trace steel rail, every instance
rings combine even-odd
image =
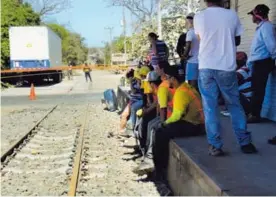
[[[88,113],[89,110],[86,110],[85,115],[84,121],[81,128],[79,135],[79,141],[75,157],[73,166],[72,173],[69,185],[69,189],[68,196],[76,196],[76,192],[79,180],[79,176],[80,172],[82,155],[84,138],[84,133],[86,125]],[[89,103],[87,106],[87,109],[89,109]]]

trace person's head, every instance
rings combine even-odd
[[[134,77],[134,69],[129,70],[126,74],[126,78],[129,79]]]
[[[264,4],[260,4],[256,6],[253,10],[248,13],[250,15],[252,15],[252,19],[253,23],[259,24],[259,23],[263,21],[268,20],[268,16],[269,14],[270,8]]]
[[[159,36],[156,34],[152,32],[148,34],[148,39],[150,42],[151,44],[152,42],[157,40]]]
[[[150,72],[150,68],[147,66],[142,66],[139,70],[139,74],[142,80],[145,79],[146,79],[148,73]]]
[[[151,87],[153,90],[157,90],[158,86],[160,85],[162,81],[161,82],[161,78],[156,71],[152,71],[148,73],[147,77],[147,81],[150,83]]]
[[[207,7],[216,6],[222,6],[222,0],[205,0],[205,2],[207,6]]]
[[[178,88],[181,83],[185,82],[185,75],[182,75],[182,73],[180,73],[178,68],[173,66],[169,66],[171,67],[168,67],[164,69],[165,73],[166,74],[168,79],[169,79],[170,86],[174,88]]]
[[[157,66],[155,70],[159,76],[164,77],[165,75],[164,69],[167,67],[168,67],[171,65],[166,61],[162,62],[160,62],[158,66]]]
[[[191,13],[187,15],[186,18],[187,26],[189,29],[193,27],[193,21],[195,14],[193,13]]]
[[[237,52],[236,57],[237,69],[239,69],[245,65],[246,65],[247,59],[248,58],[246,53],[244,52]]]

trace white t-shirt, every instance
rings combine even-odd
[[[193,28],[191,30],[190,28],[186,35],[186,39],[187,43],[189,40],[191,43],[191,49],[189,55],[190,56],[192,57],[190,58],[189,58],[187,62],[189,63],[193,63],[198,64],[199,45],[199,41],[197,35],[196,36],[195,32]]]
[[[194,19],[194,24],[195,34],[199,35],[200,39],[199,60],[199,69],[210,69],[228,71],[234,71],[236,68],[236,50],[235,37],[239,36],[243,33],[243,29],[239,19],[235,11],[222,8],[218,7],[210,7],[197,14]]]

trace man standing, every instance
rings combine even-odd
[[[205,0],[208,8],[196,15],[194,19],[194,26],[195,32],[198,36],[200,41],[199,58],[199,87],[202,97],[208,143],[209,143],[209,154],[213,156],[219,156],[223,155],[222,147],[220,121],[218,110],[218,101],[219,91],[221,91],[232,118],[232,126],[240,146],[243,153],[256,153],[257,151],[255,147],[251,142],[251,133],[247,131],[246,117],[243,109],[240,103],[237,79],[235,70],[236,68],[236,48],[240,43],[240,37],[243,30],[239,19],[236,13],[232,10],[228,10],[221,7],[221,0]]]
[[[191,13],[186,17],[189,30],[188,30],[186,38],[186,44],[184,52],[184,59],[188,60],[187,61],[186,72],[186,80],[188,80],[189,84],[193,86],[194,88],[198,89],[197,80],[198,82],[198,61],[199,45],[199,41],[194,31],[193,19],[195,14],[193,13]]]
[[[83,69],[83,70],[85,74],[86,83],[87,81],[88,83],[88,77],[91,83],[92,82],[91,75],[90,76],[91,69],[86,62],[85,65]]]
[[[257,123],[261,120],[260,116],[262,105],[264,99],[266,86],[269,74],[271,73],[275,65],[276,53],[276,35],[275,30],[273,24],[269,21],[268,16],[270,8],[263,4],[261,4],[254,7],[256,8],[247,14],[253,15],[252,16],[253,23],[257,23],[257,27],[251,48],[251,53],[249,59],[249,64],[252,65],[252,87],[253,93],[251,101],[251,113],[248,117],[248,123]]]
[[[69,66],[68,71],[68,80],[74,79],[73,78],[72,66],[72,62],[70,60],[68,63],[68,68]]]
[[[186,33],[182,33],[178,39],[176,50],[180,58],[180,65],[181,69],[185,70],[184,71],[185,73],[186,69],[186,61],[183,56],[184,52],[185,44],[186,46]]]

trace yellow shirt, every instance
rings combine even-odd
[[[173,112],[172,116],[168,119],[166,120],[165,124],[168,124],[182,120],[192,123],[196,125],[204,123],[204,119],[203,110],[199,93],[191,86],[188,84],[184,82],[177,88],[173,98]]]
[[[85,72],[90,72],[90,67],[86,66],[83,68],[84,73]]]
[[[151,87],[149,82],[145,80],[143,80],[141,85],[141,89],[144,89],[144,94],[148,94],[153,93],[153,91]]]
[[[173,95],[172,94],[169,90],[169,84],[168,80],[165,80],[159,85],[157,93],[158,101],[159,105],[161,109],[163,108],[167,108],[168,106],[168,102],[172,100],[173,99]]]

